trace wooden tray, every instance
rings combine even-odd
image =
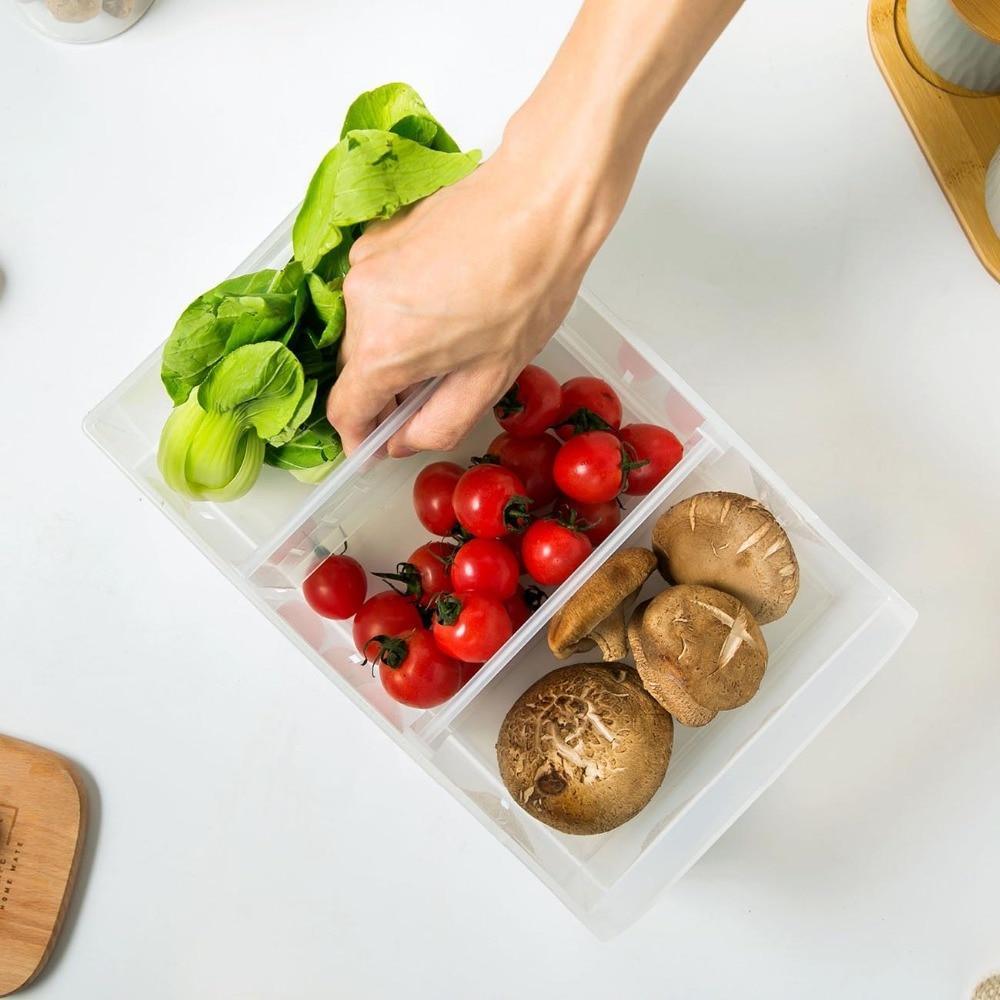
[[[875,58],[891,90],[977,255],[993,277],[1000,281],[1000,240],[987,215],[985,181],[989,164],[1000,145],[1000,95],[982,95],[946,82],[921,60],[911,42],[906,25],[904,0],[872,0],[869,10],[869,35]],[[998,24],[991,4],[980,0],[952,0],[960,14],[987,36]]]
[[[86,798],[80,778],[68,762],[50,751],[0,735],[0,996],[7,996],[35,979],[51,953],[71,894],[81,852],[86,816]]]

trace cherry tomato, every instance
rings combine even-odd
[[[495,597],[470,591],[439,595],[436,602],[432,627],[434,639],[443,652],[456,659],[468,662],[485,662],[497,652],[514,632],[511,620],[502,602]]]
[[[501,427],[512,435],[518,437],[531,437],[539,435],[554,423],[559,414],[562,400],[562,393],[558,381],[549,373],[536,365],[528,365],[518,376],[513,385],[494,407],[494,414]]]
[[[453,696],[463,685],[463,665],[440,649],[428,629],[421,627],[412,629],[395,636],[381,636],[376,640],[380,646],[377,656],[381,681],[386,692],[398,702],[416,708],[429,708],[443,703]]]
[[[441,541],[434,541],[421,546],[413,552],[407,561],[397,564],[395,573],[381,573],[375,574],[390,583],[395,582],[402,584],[405,589],[405,595],[422,607],[428,607],[438,594],[449,589],[449,569],[457,547],[452,543]]]
[[[532,437],[514,437],[507,431],[494,438],[488,449],[489,455],[496,457],[502,466],[511,470],[523,483],[532,508],[541,507],[553,501],[557,494],[552,472],[555,456],[560,447],[560,442],[548,433]]]
[[[552,518],[547,518],[534,522],[525,533],[522,549],[523,561],[528,572],[537,583],[544,585],[558,585],[565,581],[582,563],[592,551],[592,544],[584,533],[571,525]]]
[[[556,429],[559,436],[565,440],[575,434],[594,430],[617,431],[622,419],[622,408],[618,396],[608,383],[598,377],[582,376],[568,380],[562,387],[562,403]]]
[[[483,665],[482,663],[473,663],[460,661],[459,665],[463,686],[480,670]]]
[[[564,443],[556,457],[553,470],[556,484],[562,493],[571,499],[587,503],[598,503],[614,499],[625,487],[627,474],[634,467],[632,450],[611,433],[603,431],[591,431],[574,436]]]
[[[475,537],[499,538],[513,530],[519,530],[526,524],[529,501],[524,485],[518,477],[508,469],[492,464],[479,464],[464,472],[456,486],[453,499],[454,509],[461,527]]]
[[[633,450],[638,460],[646,460],[647,464],[629,470],[625,492],[631,495],[646,495],[682,460],[684,447],[674,434],[665,428],[649,424],[630,424],[620,430],[620,439]]]
[[[611,534],[615,527],[620,523],[622,511],[617,499],[595,503],[585,503],[563,497],[556,504],[554,512],[560,519],[565,520],[575,516],[575,520],[579,522],[580,528],[595,547]]]
[[[364,568],[354,559],[346,555],[328,556],[303,583],[302,590],[305,600],[316,613],[328,618],[344,620],[352,617],[364,602],[367,591],[367,580]]]
[[[456,526],[457,522],[452,504],[452,498],[455,486],[465,470],[460,466],[452,462],[440,461],[429,464],[420,471],[413,484],[413,503],[418,518],[423,526],[434,535],[443,536],[451,534]]]
[[[544,600],[546,595],[535,586],[524,588],[519,586],[515,594],[504,602],[505,607],[511,619],[513,629],[515,633],[531,616]]]
[[[474,591],[490,595],[504,601],[516,592],[521,569],[518,558],[511,549],[500,540],[480,538],[473,538],[460,547],[451,564],[450,571],[451,589],[455,591]]]
[[[353,637],[355,645],[359,652],[369,660],[374,660],[378,652],[378,647],[371,642],[374,637],[380,635],[397,635],[423,626],[419,611],[412,600],[394,591],[384,591],[370,597],[356,614],[353,625]]]

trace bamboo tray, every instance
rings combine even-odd
[[[872,0],[869,10],[869,35],[876,61],[969,240],[984,266],[995,279],[1000,280],[1000,240],[991,223],[986,209],[986,172],[1000,144],[1000,95],[987,95],[970,91],[944,80],[920,59],[910,39],[906,22],[906,0]],[[960,14],[975,28],[991,39],[1000,36],[1000,16],[986,0],[951,0]]]

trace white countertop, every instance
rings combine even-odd
[[[292,207],[356,91],[393,78],[412,82],[462,142],[489,144],[544,67],[576,8],[569,0],[496,4],[232,0],[159,0],[137,29],[100,47],[58,47],[22,29],[12,0],[0,0],[0,428],[0,730],[68,752],[99,787],[96,830],[78,911],[52,969],[30,995],[75,1000],[549,997],[941,998],[967,996],[979,977],[999,967],[1000,778],[1000,574],[999,289],[975,259],[868,53],[864,2],[827,3],[821,18],[799,0],[751,0],[676,105],[654,142],[623,220],[591,271],[590,286],[652,342],[844,539],[920,610],[922,620],[900,653],[676,887],[628,933],[599,945],[523,866],[328,684],[82,436],[82,415],[162,339],[184,302],[228,272]]]

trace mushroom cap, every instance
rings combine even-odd
[[[633,817],[647,804],[661,784],[669,762],[673,738],[673,723],[670,716],[643,688],[636,672],[624,664],[591,663],[570,665],[553,670],[527,689],[510,709],[501,726],[496,748],[500,777],[516,803],[539,821],[568,834],[595,834],[610,831]]]
[[[787,534],[771,513],[756,500],[739,494],[706,491],[674,505],[658,519],[653,531],[652,546],[657,556],[660,572],[668,582],[710,586],[734,595],[747,606],[759,624],[771,622],[784,615],[797,594],[799,585],[799,566]]]
[[[642,618],[650,602],[646,601],[637,607],[630,618],[627,629],[629,644],[641,679],[646,689],[674,718],[676,722],[689,727],[700,727],[706,725],[716,717],[717,711],[705,708],[696,702],[681,685],[670,671],[649,662],[642,647],[641,628]]]
[[[678,585],[663,592],[650,602],[643,615],[640,630],[642,649],[648,665],[670,673],[697,704],[712,710],[732,709],[748,702],[759,688],[767,663],[767,647],[759,627],[746,606],[730,594],[699,585]]]
[[[619,660],[627,655],[626,623],[623,604],[640,589],[656,567],[656,557],[649,550],[642,548],[625,548],[615,553],[606,560],[551,619],[548,630],[548,643],[553,654],[560,660],[598,645],[605,660]]]

